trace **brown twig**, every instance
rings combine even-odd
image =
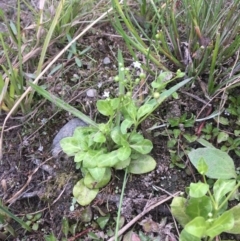
[[[117,235],[118,237],[124,233],[126,231],[141,218],[146,214],[153,209],[169,200],[174,197],[178,195],[181,192],[176,192],[176,193],[164,199],[160,197],[160,200],[158,200],[149,206],[146,203],[146,206],[143,211],[134,218],[126,225],[121,229],[119,230]],[[112,237],[107,241],[114,241],[115,237],[116,236]]]
[[[51,159],[53,159],[51,158],[53,157],[49,158],[38,166],[38,167],[34,169],[32,173],[28,176],[28,179],[24,186],[16,193],[8,200],[5,202],[10,204],[10,205],[15,201],[16,201],[21,194],[29,184],[31,181],[33,176],[38,170],[38,169],[48,161]]]

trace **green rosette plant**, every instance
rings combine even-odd
[[[180,235],[180,241],[198,241],[203,240],[210,241],[212,240],[224,232],[235,234],[240,234],[240,205],[238,204],[229,209],[229,200],[238,199],[238,191],[240,184],[239,178],[235,170],[234,162],[228,154],[211,146],[203,148],[199,148],[190,152],[189,157],[191,162],[202,176],[203,181],[199,181],[198,183],[191,183],[187,190],[188,197],[175,197],[171,204],[171,211],[173,215],[177,220],[183,229]],[[206,178],[217,179],[213,185],[209,185]]]
[[[161,73],[156,80],[151,83],[151,94],[143,100],[134,97],[133,91],[145,80],[145,74],[141,73],[139,77],[133,82],[129,69],[123,67],[123,62],[120,62],[119,69],[119,74],[115,79],[119,84],[119,96],[114,98],[110,98],[98,100],[96,104],[98,112],[107,118],[107,122],[98,124],[94,126],[79,127],[75,129],[73,136],[62,139],[60,143],[63,150],[68,156],[74,156],[77,167],[81,169],[83,177],[75,186],[72,193],[80,205],[88,205],[96,196],[101,188],[107,185],[111,178],[111,169],[119,170],[126,169],[129,173],[136,174],[142,174],[152,171],[156,166],[156,161],[149,155],[153,147],[152,142],[144,137],[139,130],[139,125],[155,110],[156,110],[165,99],[175,93],[177,89],[191,80],[187,79],[166,90],[167,83],[177,78],[181,78],[184,74],[178,71],[174,77],[172,73],[166,72]]]

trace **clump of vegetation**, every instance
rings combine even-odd
[[[78,127],[75,131],[72,137],[65,138],[60,142],[63,150],[68,156],[74,156],[74,160],[77,164],[77,168],[81,169],[83,177],[75,186],[73,190],[74,196],[81,205],[87,205],[95,198],[98,193],[100,188],[108,184],[111,178],[111,167],[117,170],[126,169],[129,173],[138,174],[147,173],[155,168],[156,164],[155,160],[149,155],[153,146],[151,141],[144,138],[143,134],[139,132],[138,127],[153,111],[157,109],[166,98],[170,96],[180,87],[189,81],[190,79],[185,80],[166,91],[167,82],[171,82],[175,79],[183,76],[182,72],[177,72],[177,75],[166,82],[166,77],[168,74],[164,73],[160,74],[156,80],[152,82],[152,96],[148,96],[143,100],[136,98],[134,91],[145,78],[145,74],[141,73],[139,77],[134,82],[128,68],[124,68],[122,57],[119,60],[119,74],[115,79],[119,84],[119,88],[120,92],[118,97],[112,98],[108,98],[104,100],[98,100],[96,104],[98,111],[104,116],[108,117],[106,123],[97,124],[97,127],[92,126],[86,127]]]
[[[119,16],[115,16],[116,27],[119,32],[124,38],[133,56],[136,56],[133,49],[135,48],[146,56],[148,60],[163,69],[170,69],[166,63],[166,59],[176,67],[186,72],[187,76],[192,76],[197,79],[204,74],[207,81],[205,89],[207,94],[211,96],[223,87],[234,84],[233,74],[239,74],[239,58],[233,63],[232,57],[234,57],[240,46],[239,35],[239,26],[240,20],[238,16],[239,12],[240,0],[227,2],[223,0],[205,1],[184,0],[182,1],[139,1],[141,11],[140,14],[134,13],[125,3],[122,7],[115,0],[111,0]],[[121,17],[129,30],[129,34],[125,32],[119,19]],[[148,40],[148,45],[141,39],[140,33]]]
[[[229,209],[227,203],[235,198],[238,200],[238,189],[240,185],[239,178],[235,170],[235,167],[233,161],[228,154],[213,147],[206,147],[193,150],[188,154],[191,162],[202,176],[203,180],[196,183],[191,183],[187,190],[188,198],[180,197],[175,197],[172,202],[171,207],[171,212],[184,229],[183,230],[180,235],[180,240],[194,240],[198,241],[203,240],[212,240],[224,232],[235,234],[240,234],[240,229],[239,225],[240,217],[240,206],[239,204]],[[217,179],[213,185],[208,184],[207,176],[212,179]]]

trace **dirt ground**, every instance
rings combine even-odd
[[[57,158],[53,158],[51,152],[51,146],[54,137],[63,125],[73,118],[70,114],[58,109],[56,106],[36,95],[37,100],[34,104],[33,111],[26,116],[17,114],[9,119],[4,134],[4,155],[0,168],[0,197],[11,212],[27,221],[26,215],[41,213],[41,217],[38,221],[39,228],[33,232],[26,232],[12,221],[17,237],[7,237],[7,240],[45,240],[43,236],[53,232],[59,241],[64,237],[62,226],[62,218],[66,217],[72,225],[78,223],[77,233],[82,233],[82,240],[91,240],[87,235],[89,230],[95,230],[91,221],[86,223],[83,217],[87,209],[76,205],[74,211],[69,210],[72,205],[72,189],[74,185],[81,177],[72,159],[62,155]],[[75,106],[92,118],[97,118],[95,104],[97,99],[101,98],[106,90],[114,95],[116,87],[113,78],[117,73],[116,53],[119,46],[123,52],[126,66],[131,66],[133,61],[122,40],[117,35],[110,23],[104,23],[88,32],[78,43],[82,46],[92,46],[91,57],[98,61],[91,65],[87,59],[83,59],[83,67],[78,69],[70,64],[65,66],[67,70],[60,79],[56,80],[49,85],[50,91],[66,100],[71,100],[70,104]],[[125,224],[132,220],[135,216],[143,211],[148,200],[166,195],[165,191],[173,194],[179,191],[184,191],[194,177],[198,178],[188,162],[185,155],[180,162],[187,168],[169,167],[172,164],[168,145],[169,137],[166,133],[166,129],[163,127],[146,134],[154,143],[152,154],[157,162],[156,170],[144,175],[131,175],[128,180],[123,202],[122,215],[125,219]],[[207,116],[208,108],[194,96],[206,100],[197,83],[194,87],[185,89],[183,87],[179,93],[179,100],[170,99],[157,110],[152,118],[141,125],[143,131],[155,124],[165,123],[168,117],[178,117],[187,112],[188,119],[193,115],[203,117]],[[90,206],[92,220],[103,213],[109,213],[112,220],[117,214],[123,177],[123,172],[114,172],[111,183],[103,189]],[[146,215],[159,224],[163,218],[167,217],[167,224],[174,223],[169,208],[170,201],[156,208]],[[11,15],[16,1],[2,0],[0,6]],[[195,123],[193,127],[184,128],[183,133],[196,134],[199,129],[200,123]],[[185,139],[181,136],[178,140],[177,150],[179,153],[184,150]],[[96,89],[98,94],[94,97],[87,96],[86,91],[91,88]],[[143,230],[140,224],[136,223],[133,230]],[[172,235],[177,235],[176,227],[172,225]],[[5,113],[1,113],[0,124],[4,122]],[[73,236],[68,236],[68,240],[81,240]],[[106,56],[111,61],[107,64],[103,62]],[[78,75],[77,81],[72,81],[74,74]],[[94,233],[101,233],[100,229],[96,228]],[[197,143],[193,143],[191,147],[197,147]]]

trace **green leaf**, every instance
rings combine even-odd
[[[70,105],[59,98],[51,94],[47,91],[45,90],[41,87],[31,82],[28,82],[29,85],[40,94],[45,98],[52,102],[54,104],[72,114],[80,119],[89,125],[97,127],[97,124],[87,116],[75,108]]]
[[[35,231],[37,231],[39,227],[39,224],[38,223],[34,223],[32,226],[32,229]]]
[[[85,206],[91,203],[91,202],[97,195],[99,191],[99,189],[90,189],[85,186],[84,183],[83,179],[82,179],[74,186],[73,191],[73,195],[76,199],[79,204],[83,206]]]
[[[124,104],[126,103],[126,105],[121,109],[121,113],[122,112],[125,119],[130,119],[134,121],[136,118],[137,112],[137,108],[135,104],[132,99],[129,99],[129,101],[127,104],[125,101]]]
[[[207,225],[205,219],[202,217],[197,217],[195,218],[186,225],[185,224],[184,230],[188,233],[198,238],[199,238],[203,237],[207,228]]]
[[[79,144],[81,147],[81,149],[85,151],[88,150],[89,146],[89,136],[94,133],[97,133],[98,131],[98,129],[97,128],[89,127],[78,127],[74,130],[73,139],[74,137],[77,141],[78,139]]]
[[[151,83],[151,86],[156,89],[165,88],[166,84],[166,82],[170,80],[172,78],[173,74],[170,72],[163,72],[161,73],[160,73],[156,80]]]
[[[229,134],[225,132],[220,132],[217,137],[217,143],[220,143],[228,140],[229,136]]]
[[[131,148],[128,146],[124,146],[126,147],[122,147],[118,149],[118,159],[121,161],[123,161],[129,158],[131,154]]]
[[[49,234],[51,235],[44,235],[44,240],[47,241],[57,241],[57,239],[53,233]]]
[[[65,137],[67,138],[63,138],[60,142],[60,145],[63,150],[63,152],[64,152],[69,156],[73,156],[80,151],[81,151],[81,147],[79,142],[76,138],[70,137]]]
[[[131,160],[130,165],[129,164],[128,170],[130,173],[137,174],[141,174],[149,172],[155,169],[156,165],[156,161],[149,155],[141,155],[139,159],[137,159]]]
[[[187,78],[189,79],[186,79],[180,82],[169,89],[164,91],[165,92],[162,92],[160,96],[157,100],[157,104],[160,105],[163,101],[170,96],[180,88],[190,81],[191,80],[193,79],[191,78]]]
[[[201,182],[200,181],[197,183],[191,183],[190,186],[189,193],[190,197],[198,198],[202,197],[206,194],[209,189],[209,185]]]
[[[201,241],[201,238],[199,238],[193,235],[188,233],[186,230],[182,230],[182,232],[181,232],[179,241]]]
[[[110,99],[110,104],[113,110],[115,110],[119,108],[120,100],[119,98],[112,98],[114,99]]]
[[[86,159],[87,152],[82,151],[78,152],[76,155],[75,153],[74,162],[80,162],[84,160],[85,157]]]
[[[84,157],[82,166],[85,168],[93,168],[97,167],[98,163],[98,158],[105,154],[103,154],[103,150],[88,150],[88,151]]]
[[[88,223],[91,222],[93,215],[93,214],[92,210],[90,206],[88,206],[84,208],[82,210],[82,207],[80,212],[79,219],[79,220],[84,223]]]
[[[208,172],[207,170],[206,176],[217,179],[228,179],[235,178],[237,177],[233,160],[232,159],[228,154],[222,151],[215,148],[199,148],[191,151],[188,155],[192,164],[197,168],[198,166],[199,160],[203,157],[208,167]]]
[[[123,146],[127,146],[129,145],[127,139],[126,141],[126,136],[124,136],[121,132],[119,127],[115,127],[111,132],[111,137],[114,142],[118,145]]]
[[[90,189],[101,188],[107,185],[111,179],[111,173],[110,168],[106,168],[105,174],[103,175],[102,179],[98,181],[94,179],[90,173],[87,173],[85,177],[84,178],[84,184],[86,187]]]
[[[170,206],[171,207],[171,211],[172,215],[176,218],[179,224],[183,227],[189,222],[190,222],[191,219],[188,214],[187,216],[186,209],[186,207],[187,199],[182,197],[174,197]]]
[[[220,200],[222,200],[225,195],[233,190],[236,185],[236,180],[225,180],[219,179],[214,183],[213,190],[213,195],[216,202],[219,207],[221,205]]]
[[[108,222],[110,217],[110,214],[109,214],[104,217],[99,217],[96,221],[101,229],[103,230]]]
[[[218,122],[223,125],[229,125],[229,120],[227,118],[220,116],[220,119],[219,117],[215,118],[214,119]]]
[[[207,229],[205,234],[212,238],[217,237],[215,236],[222,234],[220,233],[225,232],[232,229],[234,226],[234,217],[232,212],[224,212],[220,217],[216,219],[211,223],[209,224],[209,228]]]
[[[142,135],[138,133],[131,133],[130,137],[129,138],[129,143],[132,144],[140,142],[144,140],[144,139],[143,135]]]
[[[186,214],[193,219],[199,216],[201,216],[205,218],[206,219],[208,218],[208,214],[212,212],[213,209],[211,199],[207,196],[202,196],[204,197],[196,198],[190,198],[190,199],[187,204],[186,210]]]
[[[204,159],[205,158],[200,158],[199,162],[198,163],[197,168],[198,172],[202,175],[205,175],[207,173],[208,169],[208,167]]]
[[[143,105],[138,109],[137,114],[137,120],[138,120],[142,119],[140,118],[150,113],[154,110],[155,105],[151,104],[145,104]]]
[[[117,163],[121,161],[118,158],[118,150],[113,151],[106,154],[103,154],[97,158],[97,166],[100,167],[112,167],[117,164]]]
[[[137,143],[133,144],[132,144],[129,146],[138,152],[142,154],[147,154],[152,151],[153,146],[151,141],[147,139],[145,139]]]
[[[198,138],[200,139],[197,139],[197,142],[206,147],[211,148],[215,148],[211,143],[206,140],[202,138]]]
[[[126,159],[127,160],[117,162],[114,166],[115,169],[120,170],[121,170],[129,166],[131,159],[132,158],[130,158]]]
[[[120,129],[121,129],[121,133],[124,134],[126,134],[128,130],[133,124],[134,122],[133,121],[129,119],[125,119],[121,124]]]
[[[95,135],[94,133],[94,139],[93,137],[94,142],[101,143],[105,143],[106,142],[106,138],[103,133],[99,132],[98,131]]]
[[[112,116],[114,113],[113,108],[112,108],[110,100],[106,99],[107,100],[98,100],[96,104],[98,110],[102,115],[107,116]]]
[[[233,215],[234,219],[234,225],[230,230],[226,230],[225,232],[233,234],[240,234],[240,204],[239,204],[235,206],[228,211],[229,213],[230,211]]]
[[[98,182],[104,177],[106,170],[106,168],[102,168],[96,167],[94,168],[89,168],[87,169],[88,171],[94,179],[94,180]]]
[[[62,222],[62,231],[64,234],[66,238],[68,236],[69,228],[69,223],[67,218],[65,217],[63,217]]]
[[[82,66],[82,62],[79,58],[75,57],[75,61],[78,67],[81,68]]]

